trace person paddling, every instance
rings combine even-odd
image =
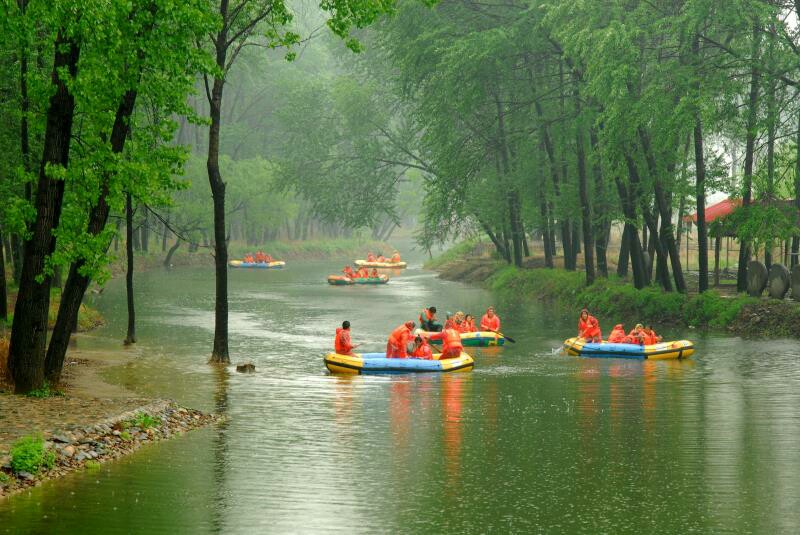
[[[485,315],[481,318],[480,327],[482,331],[499,331],[501,325],[499,316],[495,315],[495,310],[493,306],[489,306],[487,310]]]
[[[446,326],[443,331],[436,333],[431,336],[431,340],[442,340],[442,350],[440,359],[451,358],[455,358],[460,356],[463,350],[463,346],[461,340],[460,326],[461,322],[460,318],[456,318],[450,325]]]
[[[407,347],[409,342],[412,338],[412,331],[416,324],[412,321],[408,321],[393,330],[388,339],[386,351],[386,358],[408,358]]]
[[[423,330],[431,332],[437,332],[442,330],[441,324],[437,323],[437,318],[436,316],[437,310],[435,306],[431,306],[422,311],[419,317],[420,326]]]
[[[594,343],[598,343],[602,342],[602,335],[598,320],[589,314],[588,310],[584,308],[581,312],[578,324],[578,337],[582,338],[587,342]]]
[[[350,336],[350,321],[344,321],[341,327],[336,329],[335,342],[335,353],[342,355],[353,355],[352,350],[359,346],[352,344]]]

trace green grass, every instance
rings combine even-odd
[[[98,461],[90,459],[85,462],[85,466],[88,471],[96,471],[100,469],[102,464]]]
[[[142,412],[137,414],[131,421],[131,426],[138,427],[144,430],[160,425],[161,419]]]
[[[496,291],[516,295],[522,298],[536,298],[554,301],[572,310],[587,308],[608,317],[629,318],[628,322],[668,324],[682,324],[698,327],[725,327],[733,321],[745,305],[759,301],[748,297],[724,298],[712,290],[692,297],[675,292],[665,292],[653,286],[638,290],[627,282],[614,278],[600,279],[589,287],[585,286],[585,275],[579,272],[545,269],[522,270],[512,267],[506,267],[493,276],[488,282],[490,288]]]
[[[45,398],[63,396],[64,394],[62,391],[52,388],[46,380],[42,387],[34,390],[32,390],[25,394],[27,397],[38,398]]]
[[[424,266],[425,269],[436,269],[451,262],[456,261],[463,257],[468,255],[475,247],[479,242],[479,240],[469,240],[462,242],[460,242],[441,254],[425,263]]]
[[[44,443],[44,438],[40,435],[31,435],[20,438],[12,445],[11,452],[11,468],[15,473],[24,472],[35,474],[39,472],[42,468],[49,469],[54,466],[56,457],[54,451],[45,448]]]

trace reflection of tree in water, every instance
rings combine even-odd
[[[225,502],[226,493],[224,491],[225,485],[226,463],[225,455],[226,445],[226,436],[228,428],[227,419],[216,426],[216,432],[212,441],[214,460],[213,464],[214,486],[214,503],[212,507],[211,522],[214,532],[223,532],[224,512],[227,506]],[[214,385],[214,411],[219,415],[227,416],[229,397],[229,372],[227,367],[223,365],[213,365]]]

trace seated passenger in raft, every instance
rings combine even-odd
[[[344,321],[341,327],[336,329],[335,342],[335,353],[342,355],[353,355],[352,350],[359,346],[352,344],[350,336],[350,321]]]
[[[255,263],[255,260],[253,255],[251,254],[247,254],[246,256],[245,254],[244,261],[246,263]]]
[[[369,278],[369,273],[367,268],[362,266],[358,270],[358,274],[359,278]]]
[[[402,325],[393,330],[388,339],[386,351],[386,358],[408,358],[407,347],[412,338],[412,332],[415,326],[414,321],[407,321]]]
[[[370,273],[370,278],[376,279],[379,278],[379,272],[378,274],[377,268],[373,268],[371,274]]]
[[[474,321],[474,316],[468,313],[465,317],[463,324],[462,322],[462,327],[461,332],[463,333],[476,332],[476,329]]]
[[[377,262],[384,263],[386,262],[386,259],[382,254],[377,257]]]
[[[644,345],[651,345],[656,344],[662,341],[662,337],[656,334],[651,325],[647,325],[643,330],[644,334]]]
[[[431,336],[431,340],[442,340],[442,348],[441,359],[450,358],[455,358],[460,356],[463,350],[460,328],[461,322],[460,318],[456,318],[453,322],[451,326],[446,326],[442,332],[435,333]]]
[[[430,360],[432,359],[432,350],[426,338],[418,335],[415,339],[414,350],[413,348],[412,355],[413,357],[418,358]]]
[[[345,277],[352,279],[352,278],[356,278],[351,266],[347,265],[342,271]]]
[[[442,330],[442,325],[437,322],[436,314],[437,310],[433,305],[423,310],[419,316],[419,320],[421,329],[432,332],[437,332]]]
[[[487,310],[485,315],[481,318],[480,327],[481,331],[499,331],[501,323],[500,322],[500,318],[495,314],[495,310],[493,306],[489,306]]]
[[[616,324],[613,329],[608,339],[608,343],[629,343],[628,338],[625,332],[623,324]]]
[[[588,310],[584,308],[580,314],[578,325],[578,337],[583,339],[587,342],[594,343],[598,343],[602,342],[602,335],[598,320],[589,314]]]
[[[375,255],[371,252],[370,251],[367,255],[367,262],[375,262],[376,260],[376,259]]]
[[[642,324],[637,324],[630,332],[628,336],[628,343],[641,345],[645,345],[645,335],[644,330]]]
[[[401,262],[401,257],[398,251],[394,251],[393,255],[390,260],[390,262],[394,263],[398,263]]]

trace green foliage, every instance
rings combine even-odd
[[[96,460],[90,459],[85,462],[85,468],[89,471],[96,471],[100,469],[101,467],[101,463]]]
[[[51,387],[49,383],[45,381],[42,387],[37,389],[32,390],[25,394],[27,397],[40,398],[46,398],[53,397],[64,396],[64,392]]]
[[[143,412],[139,412],[131,422],[130,422],[132,426],[138,427],[144,430],[157,426],[161,424],[161,419],[148,414]]]
[[[479,242],[478,240],[467,240],[457,244],[441,254],[425,263],[424,268],[427,269],[436,269],[444,265],[457,260],[466,256],[473,251],[475,247]]]
[[[10,477],[4,472],[0,471],[0,485],[2,485],[6,484],[10,481]]]
[[[119,436],[120,436],[121,440],[126,441],[130,441],[132,437],[131,436],[130,432],[126,431],[122,431]]]
[[[12,446],[11,451],[11,466],[13,471],[17,473],[22,472],[27,472],[33,474],[37,474],[42,468],[49,469],[54,466],[56,457],[54,451],[45,448],[43,436],[39,435],[31,435],[23,437],[15,442]]]

